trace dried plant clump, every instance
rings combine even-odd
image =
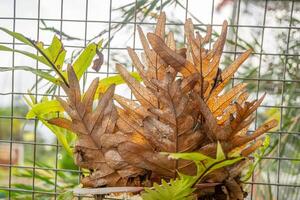
[[[204,37],[195,31],[191,19],[187,20],[185,24],[185,35],[188,47],[178,49],[172,32],[165,34],[166,15],[162,13],[159,17],[154,33],[144,34],[139,26],[138,31],[144,51],[141,56],[141,60],[133,49],[128,48],[128,52],[135,68],[142,79],[142,83],[133,78],[123,65],[117,64],[116,68],[134,94],[136,101],[114,94],[114,86],[110,87],[99,99],[97,107],[93,109],[93,102],[97,87],[98,79],[94,80],[82,98],[77,78],[71,67],[68,68],[69,87],[63,87],[68,97],[67,101],[57,98],[71,119],[59,118],[50,120],[51,123],[71,130],[79,135],[75,150],[76,164],[91,171],[90,175],[81,180],[84,187],[139,185],[150,185],[163,179],[167,180],[176,177],[178,172],[192,175],[196,173],[195,165],[191,161],[181,160],[171,160],[159,152],[200,152],[212,157],[216,156],[217,142],[221,144],[225,155],[237,151],[246,158],[262,144],[262,140],[257,138],[276,126],[277,122],[272,120],[264,124],[251,134],[247,134],[247,130],[254,119],[253,114],[261,103],[265,95],[254,101],[247,101],[248,94],[245,90],[246,84],[240,83],[224,93],[224,89],[240,66],[251,54],[251,49],[239,56],[234,62],[223,71],[219,67],[221,56],[226,39],[227,27],[227,21],[223,23],[221,34],[210,50],[205,49],[204,45],[210,42],[212,32],[212,28],[208,26],[207,33]],[[207,196],[219,199],[243,199],[244,195],[240,179],[241,171],[248,162],[248,159],[244,159],[234,165],[217,170],[206,177],[200,182],[209,186],[199,191],[198,196]],[[117,101],[120,106],[114,106],[113,98]]]

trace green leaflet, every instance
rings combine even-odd
[[[65,58],[66,54],[66,50],[64,48],[62,43],[58,37],[56,36],[54,36],[50,45],[48,48],[44,48],[43,44],[42,43],[38,43],[38,45],[37,45],[44,53],[54,65],[55,67],[61,71]]]
[[[253,173],[255,168],[261,160],[264,155],[266,154],[266,150],[269,148],[270,144],[270,136],[267,135],[265,138],[265,139],[263,143],[262,147],[259,148],[259,153],[257,153],[257,152],[253,154],[255,159],[255,161],[250,164],[252,165],[250,165],[248,170],[245,175],[240,179],[243,181],[248,181],[251,177]]]
[[[102,39],[98,44],[94,43],[89,44],[83,51],[75,61],[72,65],[76,74],[78,79],[80,79],[86,70],[91,64],[96,54],[96,51],[102,47],[102,41],[103,43]],[[66,72],[65,73],[66,75]]]
[[[41,118],[37,118],[48,128],[56,135],[57,139],[59,142],[64,148],[65,149],[69,156],[73,157],[73,152],[72,147],[71,149],[67,136],[73,134],[71,135],[76,135],[72,132],[67,130],[50,124],[45,120]]]
[[[60,104],[57,100],[51,100],[49,101],[42,101],[41,103],[35,104],[32,107],[29,111],[26,116],[27,119],[30,119],[36,117],[42,117],[47,114],[55,112],[62,112],[64,111]]]
[[[34,48],[36,48],[46,56],[39,56],[35,54],[25,51],[14,49],[1,45],[0,46],[0,51],[7,51],[20,53],[26,56],[36,60],[50,67],[55,66],[56,74],[60,76],[60,78],[51,75],[41,70],[25,66],[20,66],[12,68],[7,68],[1,70],[3,71],[8,71],[13,69],[29,71],[59,86],[61,80],[67,77],[66,72],[61,70],[65,60],[66,52],[64,48],[62,43],[57,36],[54,36],[50,45],[48,48],[44,48],[43,43],[39,42],[34,44],[26,37],[19,33],[13,32],[6,29],[0,27],[0,29],[18,40]],[[98,50],[102,48],[103,39],[99,43],[92,43],[87,46],[73,63],[72,65],[77,76],[79,80],[84,73],[91,64]],[[123,84],[124,80],[118,75],[110,77],[101,80],[98,88],[97,93],[101,93],[105,91],[111,84]],[[132,72],[131,75],[141,82],[141,80],[137,72]]]
[[[19,33],[15,32],[13,32],[5,28],[1,27],[0,26],[0,30],[4,31],[5,32],[18,40],[30,46],[34,46],[32,44],[26,37]]]
[[[35,54],[25,51],[14,49],[1,45],[0,46],[0,51],[4,51],[15,52],[19,53],[31,58],[36,60],[48,66],[51,66],[49,62],[43,57],[42,56],[38,56]]]
[[[37,170],[36,172],[35,170],[35,175],[34,175],[37,179],[41,180],[47,184],[49,185],[53,185],[54,187],[55,183],[54,180],[52,178],[54,174],[48,171],[44,170]],[[15,174],[15,176],[20,177],[25,177],[29,178],[33,177],[33,172],[29,170],[19,170],[18,173]]]
[[[11,68],[13,67],[1,67],[0,70],[1,72],[5,71],[18,70],[28,71],[41,77],[42,78],[47,80],[57,85],[61,82],[60,81],[49,73],[50,72],[46,72],[40,69],[38,69],[26,66],[14,66],[16,67]]]
[[[231,158],[226,158],[221,145],[218,141],[216,159],[207,156],[203,154],[197,152],[185,153],[162,153],[164,154],[168,154],[170,158],[177,159],[181,159],[194,161],[197,167],[197,174],[194,176],[189,176],[179,173],[179,178],[172,180],[167,184],[163,179],[161,185],[154,184],[154,188],[145,188],[145,192],[141,195],[144,200],[158,200],[162,199],[167,200],[185,200],[196,199],[193,195],[194,190],[193,185],[202,180],[205,176],[216,170],[224,167],[229,166],[245,158],[240,156]]]
[[[14,49],[1,45],[0,46],[0,51],[6,51],[15,52],[19,53],[36,60],[48,66],[49,67],[53,68],[56,73],[60,78],[60,79],[66,83],[65,77],[63,76],[62,71],[62,66],[64,62],[66,53],[66,51],[64,50],[62,42],[55,36],[54,36],[52,41],[49,47],[48,48],[44,48],[44,46],[42,42],[38,42],[36,43],[32,41],[24,36],[22,34],[10,31],[4,28],[0,28],[0,29],[16,39],[22,42],[27,45],[32,47],[39,51],[40,52],[41,56],[25,51]]]
[[[118,85],[124,84],[125,82],[121,76],[119,75],[114,75],[116,76],[111,76],[100,80],[99,83],[99,85],[97,89],[95,97],[98,97],[98,94],[101,93],[105,92],[108,87],[113,84]],[[141,81],[143,81],[142,80],[137,72],[130,72],[131,76],[135,78],[136,80]]]
[[[32,43],[32,41],[21,34],[16,32],[9,31],[9,30],[2,27],[0,27],[0,29],[16,39],[31,47],[37,48],[43,52],[49,59],[58,69],[62,67],[66,53],[66,51],[64,50],[62,42],[56,37],[58,36],[54,36],[52,41],[49,47],[48,48],[44,48],[43,44],[40,42],[37,43],[36,46]],[[42,56],[38,56],[35,54],[30,53],[25,51],[17,50],[12,49],[1,45],[0,50],[5,51],[14,51],[22,54],[32,58],[41,62],[49,66],[51,66],[51,64]]]
[[[46,98],[43,99],[41,103],[35,104],[34,103],[33,98],[29,99],[25,97],[24,98],[26,102],[31,108],[28,113],[27,112],[26,118],[32,118],[36,117],[39,121],[53,132],[56,136],[59,142],[64,148],[68,154],[68,155],[72,157],[73,156],[73,152],[71,146],[70,147],[71,142],[75,139],[75,134],[65,129],[52,125],[47,122],[47,119],[52,118],[53,118],[58,114],[56,113],[64,111],[60,104],[57,100],[50,100],[50,101]]]
[[[63,47],[63,45],[61,41],[55,36],[54,36],[52,41],[49,47],[48,48],[44,48],[43,43],[39,42],[35,45],[27,38],[21,34],[19,33],[10,31],[7,29],[0,27],[0,29],[16,39],[31,47],[36,48],[44,53],[46,57],[37,55],[29,52],[10,48],[2,45],[0,45],[0,51],[8,51],[15,52],[19,53],[36,60],[50,67],[54,66],[59,70],[60,70],[63,64],[65,58],[66,52]],[[48,57],[49,61],[45,58]],[[50,61],[51,63],[48,62]]]
[[[229,166],[245,158],[241,157],[238,157],[236,158],[231,159],[223,160],[222,161],[218,163],[218,162],[217,158],[214,163],[211,163],[210,168],[210,169],[205,172],[202,176],[203,177],[218,169],[228,166]]]
[[[165,155],[168,154],[170,159],[181,159],[195,161],[193,162],[203,161],[205,160],[209,162],[213,162],[217,160],[223,160],[225,159],[225,155],[222,149],[222,147],[220,143],[218,141],[217,150],[217,154],[216,159],[214,159],[210,157],[198,152],[182,153],[168,153],[164,152],[160,153]]]

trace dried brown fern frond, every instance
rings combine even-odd
[[[223,71],[219,67],[222,53],[226,39],[227,27],[227,21],[223,23],[222,31],[219,37],[210,50],[203,48],[210,41],[212,29],[208,27],[207,35],[203,37],[195,31],[191,20],[187,20],[185,27],[185,35],[187,39],[187,48],[177,48],[173,33],[165,34],[166,17],[164,13],[159,16],[155,32],[145,35],[139,26],[138,30],[144,51],[140,59],[133,49],[128,48],[128,52],[135,68],[142,79],[142,83],[138,81],[121,65],[117,63],[116,68],[131,90],[137,101],[131,100],[115,94],[114,98],[120,106],[114,106],[112,99],[115,86],[110,87],[101,97],[96,108],[92,107],[98,81],[93,82],[82,98],[78,81],[71,67],[68,68],[69,87],[63,86],[68,98],[67,102],[58,98],[71,119],[51,119],[50,123],[73,130],[78,136],[75,152],[77,165],[91,170],[91,175],[81,180],[83,185],[93,187],[123,185],[139,185],[176,177],[178,172],[182,172],[186,174],[196,174],[196,168],[192,162],[181,160],[170,160],[159,152],[200,152],[210,156],[215,156],[218,141],[221,145],[226,155],[236,149],[246,158],[261,145],[261,139],[254,140],[275,126],[277,121],[272,120],[264,124],[251,134],[246,133],[253,120],[253,114],[261,103],[265,95],[259,99],[247,102],[248,94],[245,90],[247,84],[239,83],[224,93],[224,89],[240,66],[251,54],[251,49],[239,56],[234,62]],[[215,171],[202,179],[201,185],[207,183],[208,190],[201,189],[199,195],[222,199],[243,199],[243,192],[239,179],[243,168],[247,163],[247,159]]]
[[[120,157],[118,153],[107,149],[103,148],[101,142],[103,137],[112,134],[119,134],[116,127],[118,115],[112,99],[115,86],[113,85],[108,88],[106,92],[99,97],[98,105],[93,110],[93,103],[99,82],[98,78],[94,79],[93,81],[84,95],[81,94],[78,80],[72,66],[68,66],[68,80],[69,86],[62,84],[63,89],[68,97],[66,101],[57,96],[57,98],[62,106],[71,119],[63,118],[56,118],[49,120],[50,123],[70,130],[77,134],[78,138],[76,142],[74,153],[75,161],[76,165],[82,168],[88,169],[91,171],[90,176],[82,178],[81,183],[86,187],[96,187],[106,185],[125,185],[130,184],[128,178],[130,176],[141,175],[143,170],[128,164]]]
[[[203,46],[210,41],[212,27],[208,27],[207,35],[202,38],[198,32],[194,33],[194,28],[191,20],[187,20],[185,27],[185,33],[187,40],[187,48],[177,49],[173,34],[169,33],[165,38],[165,16],[163,12],[159,17],[157,25],[154,33],[147,33],[147,39],[139,26],[138,29],[143,47],[142,62],[134,51],[130,47],[128,51],[135,67],[143,80],[143,84],[133,79],[123,66],[117,64],[117,69],[137,99],[138,103],[115,94],[115,98],[122,107],[118,108],[119,118],[117,123],[120,130],[129,134],[139,134],[149,142],[151,149],[142,147],[136,148],[134,143],[119,151],[120,155],[127,161],[135,166],[148,170],[153,173],[152,178],[158,177],[171,178],[178,171],[190,174],[196,173],[192,163],[184,161],[171,161],[158,153],[163,151],[172,152],[189,152],[198,151],[211,156],[215,155],[218,140],[222,145],[224,152],[228,153],[235,149],[241,149],[242,155],[246,157],[260,146],[261,140],[253,141],[267,131],[276,126],[277,122],[272,120],[263,125],[250,135],[246,134],[251,123],[254,119],[252,115],[261,103],[264,97],[250,102],[247,101],[248,95],[245,89],[246,84],[242,83],[236,85],[224,94],[223,90],[239,67],[251,54],[251,49],[241,55],[229,66],[222,72],[219,66],[224,45],[226,40],[227,22],[224,22],[220,36],[209,51]],[[236,167],[243,163],[217,171],[205,180],[211,182],[222,182],[226,185],[228,190],[240,190],[238,196],[241,197],[242,191],[240,186],[236,187],[239,181],[240,172],[236,172]],[[127,151],[132,148],[136,151]]]

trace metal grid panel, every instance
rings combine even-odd
[[[273,136],[278,143],[276,148],[277,154],[262,158],[269,163],[274,161],[276,169],[276,173],[271,175],[276,176],[274,181],[270,180],[266,182],[254,178],[247,184],[251,185],[249,199],[259,199],[257,191],[260,186],[271,188],[272,199],[285,199],[285,193],[289,191],[289,187],[299,191],[300,183],[282,178],[282,162],[292,162],[291,166],[295,168],[300,165],[300,156],[294,156],[282,155],[281,149],[286,145],[282,143],[283,137],[287,137],[292,136],[299,140],[300,133],[298,129],[284,129],[284,122],[285,114],[287,109],[294,110],[298,110],[300,106],[296,104],[286,104],[284,95],[288,95],[287,84],[299,84],[300,80],[296,78],[292,79],[286,77],[289,58],[294,57],[299,57],[299,52],[290,52],[291,35],[292,31],[299,31],[300,27],[299,23],[293,24],[293,17],[297,14],[299,18],[299,2],[295,1],[281,1],[288,5],[289,9],[289,24],[279,26],[266,23],[269,10],[268,4],[273,4],[271,0],[261,1],[263,15],[262,24],[240,24],[240,18],[245,14],[240,7],[247,4],[247,0],[232,0],[233,14],[229,28],[233,33],[233,39],[236,44],[240,42],[240,30],[244,28],[249,29],[258,29],[260,32],[260,37],[256,39],[260,45],[258,51],[253,52],[253,56],[258,56],[258,65],[254,65],[257,71],[256,76],[245,77],[239,75],[233,78],[232,86],[238,82],[242,81],[254,83],[255,87],[252,92],[256,98],[260,96],[263,86],[267,82],[273,84],[281,84],[281,90],[278,97],[281,101],[272,105],[263,105],[259,108],[279,109],[279,113],[280,125],[278,130],[272,132]],[[0,93],[0,98],[9,96],[11,98],[9,107],[11,111],[9,115],[0,114],[1,120],[10,120],[10,132],[9,137],[0,140],[0,144],[9,144],[9,158],[10,162],[7,164],[0,164],[1,168],[8,168],[8,183],[0,186],[0,190],[8,191],[9,198],[13,199],[12,193],[17,192],[32,193],[32,199],[38,199],[37,194],[47,194],[54,197],[58,194],[57,185],[59,185],[58,176],[58,172],[69,172],[78,174],[78,184],[80,179],[80,170],[61,169],[59,166],[59,157],[62,146],[56,141],[51,143],[38,141],[37,130],[37,120],[26,120],[25,116],[16,116],[16,97],[27,94],[26,91],[15,91],[17,81],[15,77],[16,72],[12,70],[10,79],[11,85],[11,90]],[[122,18],[114,19],[113,15],[115,11],[114,6],[117,2],[110,0],[103,2],[105,9],[107,9],[108,16],[98,20],[88,18],[92,9],[101,12],[102,7],[92,8],[89,7],[89,1],[85,0],[83,4],[84,8],[83,18],[77,19],[64,18],[66,7],[64,0],[59,0],[60,8],[59,18],[51,18],[41,17],[41,4],[46,2],[43,0],[36,0],[37,10],[36,15],[30,17],[17,15],[17,8],[20,1],[13,0],[12,9],[13,16],[0,16],[0,20],[6,20],[12,22],[11,30],[18,31],[16,28],[17,22],[36,22],[36,40],[40,40],[40,34],[41,20],[51,23],[59,23],[60,38],[63,39],[64,24],[81,23],[84,29],[82,37],[83,39],[80,44],[67,43],[66,48],[84,48],[90,41],[88,38],[88,28],[91,23],[97,23],[105,25],[107,28],[104,37],[110,38],[116,34],[116,27],[124,25],[133,27],[130,31],[133,35],[131,46],[136,50],[142,50],[137,46],[136,31],[136,25],[151,26],[155,23],[150,20],[142,21],[137,16],[141,11],[137,9],[139,0],[131,1],[134,5],[134,11],[132,21],[123,21]],[[264,49],[266,34],[267,29],[274,30],[287,31],[286,48],[283,52],[272,52]],[[112,53],[114,51],[124,52],[126,46],[111,46],[113,40],[108,41],[107,46],[103,47],[106,54],[106,65],[105,69],[98,73],[89,71],[84,75],[83,87],[88,80],[90,76],[98,75],[102,77],[114,75],[116,73],[110,68],[113,64]],[[264,67],[263,60],[267,56],[277,56],[284,59],[282,76],[275,78],[263,77],[261,74]],[[13,147],[17,144],[31,146],[32,150],[32,166],[13,164]],[[15,139],[13,135],[14,131],[14,124],[18,120],[30,121],[33,125],[34,138],[30,141],[24,141]],[[32,170],[33,177],[31,181],[32,189],[20,189],[15,187],[13,181],[15,177],[13,174],[13,169],[27,169]],[[54,181],[54,187],[52,191],[39,191],[36,181],[36,174],[37,170],[45,170],[54,172],[53,183]],[[37,166],[37,160],[44,155],[39,154],[39,147],[55,148],[53,153],[55,158],[53,167],[45,167]],[[176,26],[182,28],[183,24],[184,18],[192,17],[195,13],[190,12],[191,0],[180,1],[184,14],[180,22],[168,22],[167,26]],[[198,28],[204,27],[208,23],[212,24],[214,28],[219,28],[221,24],[215,21],[215,10],[216,4],[214,0],[210,0],[211,5],[210,20],[206,23],[196,23]],[[243,51],[238,45],[224,49],[224,55],[234,58]],[[0,41],[4,45],[11,45],[13,49],[17,46],[23,46],[13,39],[12,42]],[[48,96],[48,94],[38,91],[36,86],[34,93],[36,99],[42,96]],[[156,2],[159,8],[158,11],[162,11],[162,5],[167,1],[161,0]],[[16,57],[15,53],[12,53],[11,63],[15,67]],[[258,126],[259,119],[257,116],[253,129]],[[299,192],[295,192],[294,198],[298,197]],[[35,62],[35,67],[39,68],[39,63]],[[35,83],[39,79],[35,77]],[[284,183],[281,179],[285,179]]]

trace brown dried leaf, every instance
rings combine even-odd
[[[178,54],[168,47],[162,39],[156,35],[152,33],[147,33],[147,37],[153,49],[165,62],[171,66],[176,70],[182,73],[183,76],[187,76],[197,72],[195,66],[180,55]]]
[[[104,61],[104,54],[103,56],[102,52],[100,52],[97,50],[96,49],[97,55],[98,56],[93,62],[93,64],[92,69],[96,71],[97,72],[99,71]]]
[[[69,115],[71,120],[64,118],[58,118],[49,120],[49,123],[68,129],[76,133],[78,137],[74,152],[75,154],[75,163],[80,167],[89,169],[93,171],[88,177],[83,178],[81,182],[84,187],[97,187],[105,185],[111,185],[111,186],[128,184],[128,177],[134,175],[142,173],[143,170],[131,166],[118,156],[117,158],[118,153],[111,149],[103,149],[102,147],[100,138],[104,135],[109,135],[115,133],[115,125],[117,121],[117,112],[113,104],[112,98],[114,93],[114,85],[110,86],[107,90],[101,97],[95,109],[93,109],[93,103],[98,85],[99,80],[95,79],[91,84],[82,99],[78,80],[72,67],[68,66],[68,72],[69,88],[65,84],[63,87],[69,99],[66,101],[60,98],[58,99]],[[123,170],[118,174],[121,165]],[[112,158],[111,156],[113,152],[116,152]],[[128,175],[127,177],[123,177],[124,173]]]
[[[156,99],[154,95],[146,88],[139,82],[128,73],[128,72],[122,65],[118,64],[117,63],[116,68],[122,77],[131,89],[136,98],[137,98],[142,105],[146,107],[146,108],[155,106]]]

